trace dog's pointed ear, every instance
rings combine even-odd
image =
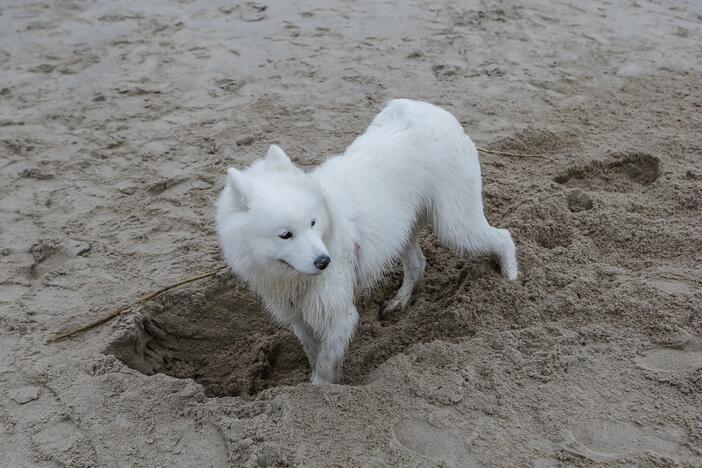
[[[298,170],[286,153],[277,145],[271,144],[264,159],[268,167],[274,170],[297,172]]]
[[[227,172],[227,182],[233,196],[236,207],[242,210],[246,210],[247,206],[247,201],[245,193],[245,177],[242,172],[234,168],[229,168]]]

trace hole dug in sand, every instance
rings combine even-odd
[[[252,396],[265,389],[281,385],[294,385],[308,381],[311,371],[302,347],[290,331],[276,327],[257,299],[243,284],[233,279],[219,279],[170,292],[122,319],[120,331],[106,350],[130,367],[147,375],[163,373],[179,378],[191,378],[202,385],[209,396]],[[374,371],[389,359],[413,345],[438,339],[451,340],[473,335],[479,326],[479,313],[489,307],[506,313],[513,310],[520,292],[501,278],[489,259],[465,261],[451,252],[436,246],[436,242],[428,236],[420,241],[429,262],[423,286],[418,290],[410,308],[392,314],[381,322],[377,317],[379,306],[395,293],[401,282],[401,267],[397,264],[369,295],[361,295],[356,302],[361,321],[346,355],[342,384],[362,386],[374,378]]]
[[[241,284],[231,281],[220,283],[202,290],[188,288],[169,294],[153,304],[148,304],[127,319],[128,325],[107,350],[129,366],[147,375],[163,373],[179,378],[192,378],[203,386],[209,396],[251,396],[269,387],[296,384],[307,380],[309,373],[307,358],[297,340],[290,332],[276,328],[255,297]]]

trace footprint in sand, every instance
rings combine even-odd
[[[691,290],[688,284],[682,281],[669,279],[650,279],[645,281],[649,285],[665,293],[673,295],[687,294],[691,292]]]
[[[58,269],[72,258],[84,255],[89,252],[91,247],[88,242],[71,239],[63,239],[61,240],[42,240],[35,244],[31,248],[31,252],[34,258],[34,263],[29,267],[30,278],[35,279]]]
[[[678,459],[686,457],[685,442],[685,430],[674,426],[658,427],[645,427],[637,426],[629,422],[587,418],[578,419],[579,422],[571,426],[571,436],[576,445],[576,451],[594,460],[647,453],[652,452]]]
[[[582,167],[572,167],[560,175],[554,178],[554,182],[571,187],[594,191],[621,192],[628,192],[648,186],[655,182],[661,173],[659,158],[646,153],[634,152],[632,153],[619,153],[604,161],[594,161]]]
[[[83,434],[75,424],[69,420],[66,420],[50,425],[33,435],[33,441],[41,453],[50,456],[58,456],[70,450],[83,438]]]
[[[10,427],[22,428],[21,432],[14,430],[14,434],[8,434],[17,445],[9,447],[15,452],[8,457],[2,447],[7,447],[7,437],[0,445],[0,452],[3,456],[0,460],[0,466],[36,466],[23,464],[22,459],[27,457],[47,462],[45,466],[97,466],[97,455],[89,435],[82,430],[70,415],[71,410],[60,400],[53,389],[49,386],[34,385],[15,388],[7,394],[12,404],[0,406],[0,412],[3,416],[0,426],[1,432],[4,424],[10,423]],[[12,379],[15,374],[9,373]]]
[[[702,343],[691,343],[686,345],[683,349],[679,349],[668,347],[662,347],[653,349],[646,352],[642,355],[635,358],[636,364],[642,368],[653,371],[673,371],[680,372],[696,370],[702,368]]]
[[[393,426],[393,433],[397,441],[405,448],[424,457],[440,462],[447,463],[451,466],[477,467],[481,465],[467,452],[464,440],[456,434],[449,430],[437,427],[423,420],[414,418],[404,418]]]

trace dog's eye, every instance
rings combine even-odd
[[[311,222],[311,227],[314,227],[316,223],[316,221],[314,218]]]
[[[279,235],[280,238],[285,240],[290,239],[294,236],[293,235],[291,232],[287,231]]]

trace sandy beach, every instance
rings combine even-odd
[[[0,465],[10,467],[340,466],[413,467],[702,466],[702,3],[697,1],[369,1],[232,2],[214,1],[4,0],[0,8]],[[427,273],[410,309],[379,322],[377,309],[401,283],[399,262],[377,289],[357,299],[361,322],[345,363],[343,385],[311,386],[304,351],[290,332],[275,327],[246,287],[226,273],[175,289],[77,337],[47,345],[54,332],[84,325],[141,296],[177,280],[223,268],[214,227],[214,205],[229,167],[243,168],[276,142],[305,170],[343,151],[392,97],[427,100],[453,112],[479,147],[502,153],[481,153],[485,210],[491,225],[512,230],[522,273],[517,283],[504,282],[489,258],[461,258],[441,246],[428,230],[420,240],[427,259]]]

